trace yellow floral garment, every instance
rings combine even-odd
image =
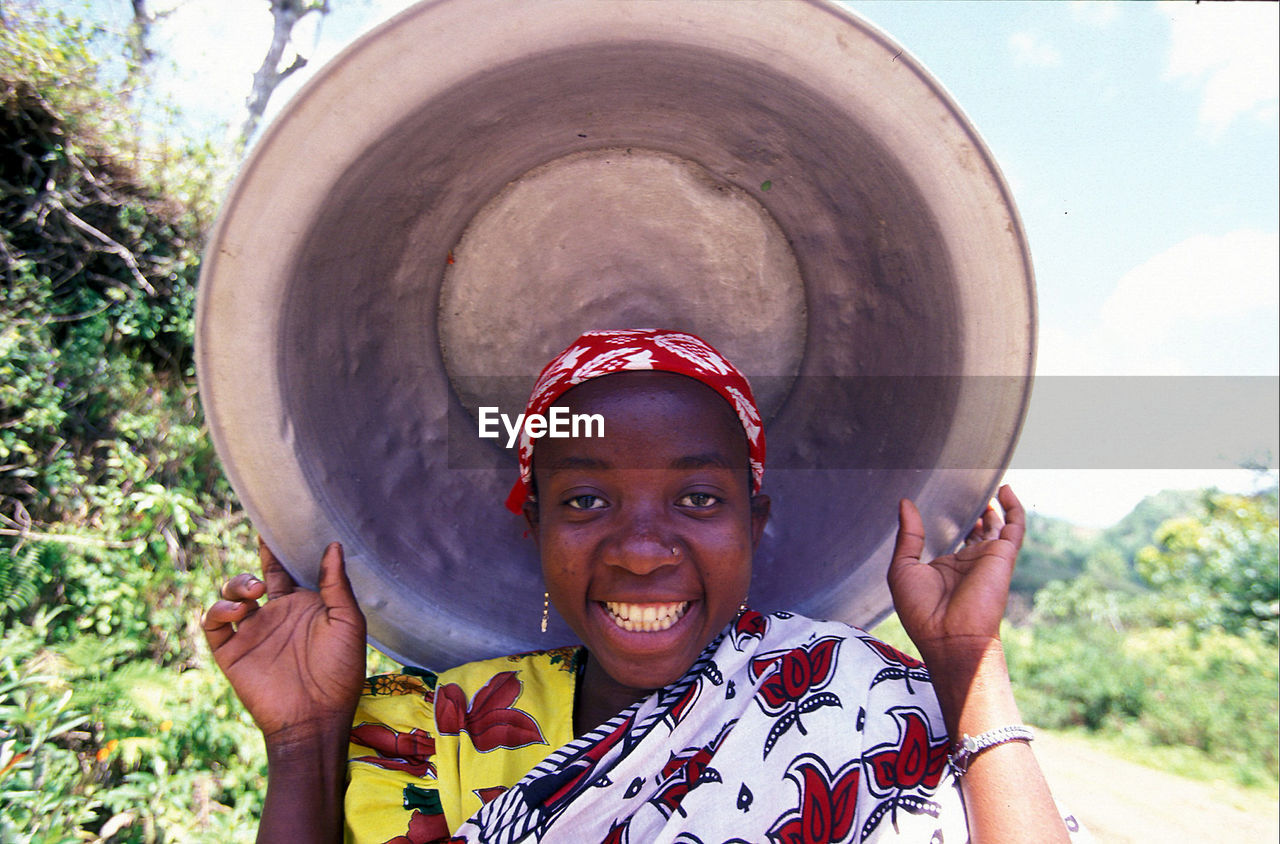
[[[445,839],[482,806],[512,786],[552,751],[573,739],[572,711],[577,675],[584,655],[581,648],[564,648],[466,664],[437,675],[425,671],[369,677],[355,715],[348,756],[348,784],[345,801],[346,841],[356,844],[424,844]]]

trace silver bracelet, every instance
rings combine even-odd
[[[955,750],[949,757],[949,764],[957,778],[964,775],[975,757],[985,750],[998,745],[1014,741],[1022,741],[1029,742],[1034,740],[1034,733],[1025,725],[1012,725],[986,731],[977,736],[963,735]]]

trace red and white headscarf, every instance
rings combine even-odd
[[[696,379],[719,393],[737,413],[747,438],[753,493],[761,489],[765,457],[765,438],[760,414],[747,380],[737,368],[701,338],[687,333],[656,329],[595,330],[583,334],[543,369],[533,389],[525,409],[525,419],[534,414],[543,414],[570,388],[591,379],[622,371],[661,371],[677,373]],[[518,443],[519,476],[505,504],[512,512],[520,513],[532,487],[533,439],[522,429]]]

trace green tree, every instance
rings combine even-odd
[[[1155,533],[1155,543],[1137,552],[1137,567],[1142,576],[1178,608],[1179,619],[1202,629],[1219,628],[1234,633],[1252,629],[1260,632],[1274,645],[1280,628],[1280,542],[1277,519],[1277,491],[1273,489],[1260,495],[1246,496],[1215,493],[1206,494],[1199,513],[1166,521]]]
[[[1155,532],[1160,526],[1170,519],[1197,512],[1205,493],[1199,490],[1165,490],[1153,495],[1147,496],[1129,513],[1102,533],[1099,541],[1118,550],[1130,568],[1130,576],[1136,582],[1144,582],[1133,568],[1137,552],[1152,543]]]

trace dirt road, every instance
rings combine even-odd
[[[1110,755],[1079,739],[1040,732],[1033,746],[1060,806],[1076,815],[1099,843],[1124,844],[1135,842],[1222,842],[1232,844],[1274,844],[1280,840],[1280,807],[1265,793],[1248,792],[1228,784],[1194,781]]]

